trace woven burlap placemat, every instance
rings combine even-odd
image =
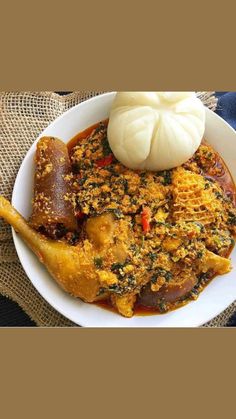
[[[39,135],[54,119],[73,106],[85,100],[102,92],[88,91],[81,92],[81,91],[62,96],[52,92],[0,92],[0,193],[10,200],[15,179],[23,158],[32,144]],[[16,301],[37,325],[51,327],[76,326],[75,324],[64,317],[51,307],[40,295],[33,286],[24,271],[18,259],[13,242],[10,227],[0,219],[0,293]],[[236,308],[235,303],[205,326],[212,327],[224,326],[229,318],[234,312]],[[213,92],[199,92],[199,96],[205,104],[214,111],[217,102]]]

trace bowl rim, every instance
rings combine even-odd
[[[44,132],[50,128],[53,128],[60,121],[65,118],[70,114],[74,112],[77,108],[83,109],[83,106],[86,106],[95,101],[102,98],[114,96],[116,92],[108,92],[93,97],[72,107],[59,116],[46,127],[38,136],[34,141],[23,159],[17,174],[14,184],[12,195],[12,203],[14,206],[14,202],[17,191],[18,182],[21,176],[21,173],[25,165],[28,156],[32,151],[34,149],[37,142],[44,134]],[[21,265],[33,286],[46,301],[56,310],[64,316],[73,322],[83,327],[93,327],[88,324],[82,321],[78,323],[75,320],[72,314],[68,313],[64,308],[57,304],[57,299],[53,300],[48,297],[47,293],[40,290],[37,287],[31,280],[31,273],[29,267],[24,262],[24,257],[22,254],[22,250],[19,244],[17,234],[12,227],[12,232],[14,244],[20,261]],[[214,318],[227,308],[234,301],[234,297],[231,302],[222,310],[221,308],[213,314],[205,317],[204,322],[192,321],[192,326],[175,326],[178,327],[197,327],[208,322]],[[206,107],[206,112],[214,115],[214,118],[217,118],[222,123],[230,129],[232,133],[236,136],[236,132],[227,122],[214,112],[207,108]],[[145,325],[135,326],[127,324],[126,326],[117,326],[120,327],[139,327],[143,328],[156,327],[156,328],[163,327],[162,325],[158,325],[146,326]],[[94,326],[97,327],[106,327],[106,325]],[[164,327],[174,327],[172,326],[164,325]],[[78,311],[80,308],[78,306]]]

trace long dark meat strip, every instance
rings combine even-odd
[[[70,198],[71,191],[70,182],[71,166],[67,148],[65,144],[59,139],[52,137],[43,137],[38,141],[35,157],[35,162],[36,166],[35,171],[33,209],[30,221],[31,226],[35,229],[44,233],[53,238],[57,238],[62,237],[67,231],[75,231],[77,228],[77,224]]]

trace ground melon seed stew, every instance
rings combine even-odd
[[[93,260],[95,269],[100,280],[99,299],[105,300],[125,316],[131,316],[134,312],[165,312],[176,308],[190,300],[195,299],[204,286],[217,274],[222,274],[229,271],[230,267],[229,255],[234,243],[233,237],[236,230],[235,189],[229,171],[218,154],[204,140],[190,161],[177,168],[161,172],[135,171],[128,169],[116,160],[110,149],[107,137],[107,121],[102,121],[72,139],[68,146],[72,169],[72,173],[66,177],[71,189],[64,198],[72,203],[78,223],[78,233],[67,233],[67,239],[73,244],[87,240],[96,247],[96,255]]]

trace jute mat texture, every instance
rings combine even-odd
[[[103,92],[87,91],[79,91],[64,96],[51,92],[0,92],[0,193],[11,201],[12,190],[16,176],[25,155],[34,141],[47,126],[60,115],[73,106]],[[77,326],[72,322],[65,318],[48,304],[35,289],[26,275],[18,259],[13,242],[10,227],[0,219],[0,293],[16,301],[37,325],[43,327],[73,327]],[[206,327],[216,327],[225,326],[229,318],[236,309],[236,302],[226,310],[206,325]],[[217,101],[213,92],[198,92],[198,95],[207,107],[215,111]]]

